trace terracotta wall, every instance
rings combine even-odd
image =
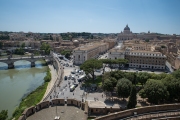
[[[46,101],[42,102],[36,105],[36,110],[40,110],[44,108],[48,108],[50,103],[48,102],[50,101]]]
[[[20,116],[18,120],[26,120],[28,117],[29,116],[42,109],[47,108],[50,106],[50,101],[45,101],[43,102],[42,102],[38,104],[35,106],[25,109],[23,113],[22,112],[22,116]],[[81,107],[82,103],[83,105],[83,109],[84,111],[85,104],[80,101],[73,99],[67,99],[67,105],[73,105],[79,107]],[[52,105],[64,105],[66,104],[64,99],[53,99],[52,101]]]
[[[63,99],[53,99],[52,101],[52,105],[64,105],[65,104],[65,100]]]
[[[108,115],[102,116],[95,119],[96,120],[108,120],[122,118],[128,117],[134,115],[134,112],[138,113],[136,114],[141,114],[146,113],[159,111],[172,110],[180,109],[180,104],[165,104],[163,105],[148,106],[146,107],[140,108],[136,108],[132,109],[119,112],[110,114]]]

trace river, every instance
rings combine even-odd
[[[19,61],[15,62],[15,68],[13,69],[7,69],[7,65],[4,63],[0,62],[0,111],[3,110],[8,110],[8,118],[10,118],[15,109],[19,104],[21,101],[21,99],[34,90],[44,82],[43,79],[46,74],[47,68],[47,66],[42,66],[43,61],[38,61],[34,64],[36,64],[36,67],[31,68],[30,66],[30,62],[21,60],[23,61]]]

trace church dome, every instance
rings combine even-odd
[[[123,29],[125,30],[130,30],[130,29],[127,24],[125,28]]]
[[[78,40],[74,40],[73,42],[80,42]]]

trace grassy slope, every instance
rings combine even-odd
[[[44,95],[45,94],[48,83],[49,82],[45,82],[44,84],[40,86],[35,90],[30,93],[26,98],[22,99],[21,103],[20,104],[16,109],[13,114],[13,118],[15,118],[17,120],[21,115],[23,111],[27,108],[35,105],[40,102]]]

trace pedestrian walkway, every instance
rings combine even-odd
[[[44,101],[43,100],[48,94],[51,90],[51,89],[55,83],[55,82],[57,78],[57,73],[56,69],[54,69],[53,65],[48,65],[49,68],[51,73],[51,80],[48,84],[47,88],[42,100],[40,101]]]

